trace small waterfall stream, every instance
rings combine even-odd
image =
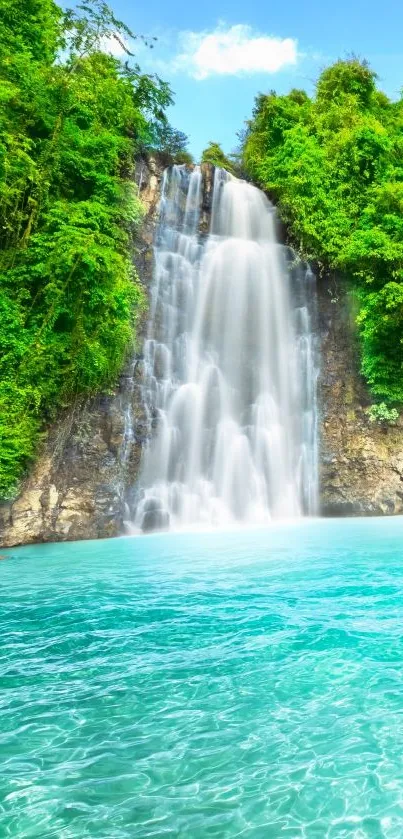
[[[215,169],[210,232],[204,238],[199,231],[203,178],[198,166],[192,172],[181,166],[174,166],[164,174],[159,223],[155,244],[155,269],[148,334],[144,350],[144,401],[150,424],[150,436],[144,452],[134,519],[135,530],[148,530],[160,527],[221,526],[238,522],[262,524],[274,518],[315,514],[317,507],[317,454],[316,365],[312,324],[315,294],[313,273],[296,259],[292,251],[277,242],[274,209],[260,190],[220,169]]]

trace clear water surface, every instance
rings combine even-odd
[[[0,682],[0,836],[21,839],[140,839],[146,837],[284,839],[403,837],[403,519],[287,523],[260,531],[166,534],[106,541],[30,547],[11,551],[0,565]]]

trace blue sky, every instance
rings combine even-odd
[[[380,77],[379,84],[394,99],[403,85],[403,0],[385,0],[381,3],[370,0],[278,0],[224,0],[219,5],[211,0],[184,3],[180,0],[145,0],[137,5],[127,0],[108,0],[116,14],[136,32],[159,38],[153,50],[139,49],[137,56],[142,68],[148,72],[157,72],[170,83],[175,93],[175,104],[170,110],[169,117],[173,126],[187,132],[191,150],[197,159],[209,140],[217,140],[228,153],[236,146],[236,134],[251,113],[256,93],[275,89],[279,92],[286,92],[292,87],[302,87],[310,91],[321,69],[328,63],[351,52],[368,59]]]

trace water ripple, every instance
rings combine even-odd
[[[8,839],[129,839],[147,837],[289,839],[401,839],[403,832],[403,719],[402,662],[403,522],[391,521],[308,523],[252,533],[166,536],[15,550],[0,567],[0,638],[0,754],[0,835]]]

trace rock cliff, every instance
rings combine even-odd
[[[366,412],[371,400],[359,371],[359,351],[355,323],[354,304],[348,292],[347,282],[339,278],[329,277],[318,280],[318,324],[320,344],[321,368],[319,383],[320,429],[320,460],[321,514],[327,516],[380,515],[403,513],[403,420],[392,426],[383,426],[371,423]]]
[[[49,429],[37,462],[24,484],[20,495],[14,502],[0,506],[0,545],[5,546],[44,541],[87,539],[115,536],[123,532],[124,527],[126,490],[138,470],[142,441],[145,431],[145,422],[139,397],[142,332],[140,327],[138,339],[138,353],[129,358],[114,393],[101,395],[89,400],[79,401],[59,416],[57,422]],[[156,160],[138,162],[136,180],[147,212],[139,235],[134,243],[134,261],[141,280],[147,290],[152,274],[153,257],[152,244],[156,215],[158,207],[162,168]],[[128,437],[129,413],[133,413],[135,433],[133,439]]]
[[[38,460],[16,500],[0,508],[0,543],[5,546],[35,542],[99,538],[116,536],[124,530],[128,489],[134,484],[140,461],[141,449],[147,430],[140,397],[142,335],[140,330],[138,352],[129,359],[114,393],[100,396],[71,406],[49,430]],[[321,492],[321,514],[327,516],[376,515],[403,513],[403,421],[390,428],[370,423],[366,410],[371,401],[359,372],[358,352],[353,305],[344,280],[328,277],[318,279],[318,342],[320,346],[321,370],[319,379]],[[136,178],[146,209],[144,224],[137,242],[134,258],[139,275],[147,291],[151,280],[153,261],[152,245],[159,199],[162,169],[156,160],[138,163]],[[213,166],[203,163],[203,197],[200,235],[208,231],[211,209]]]

